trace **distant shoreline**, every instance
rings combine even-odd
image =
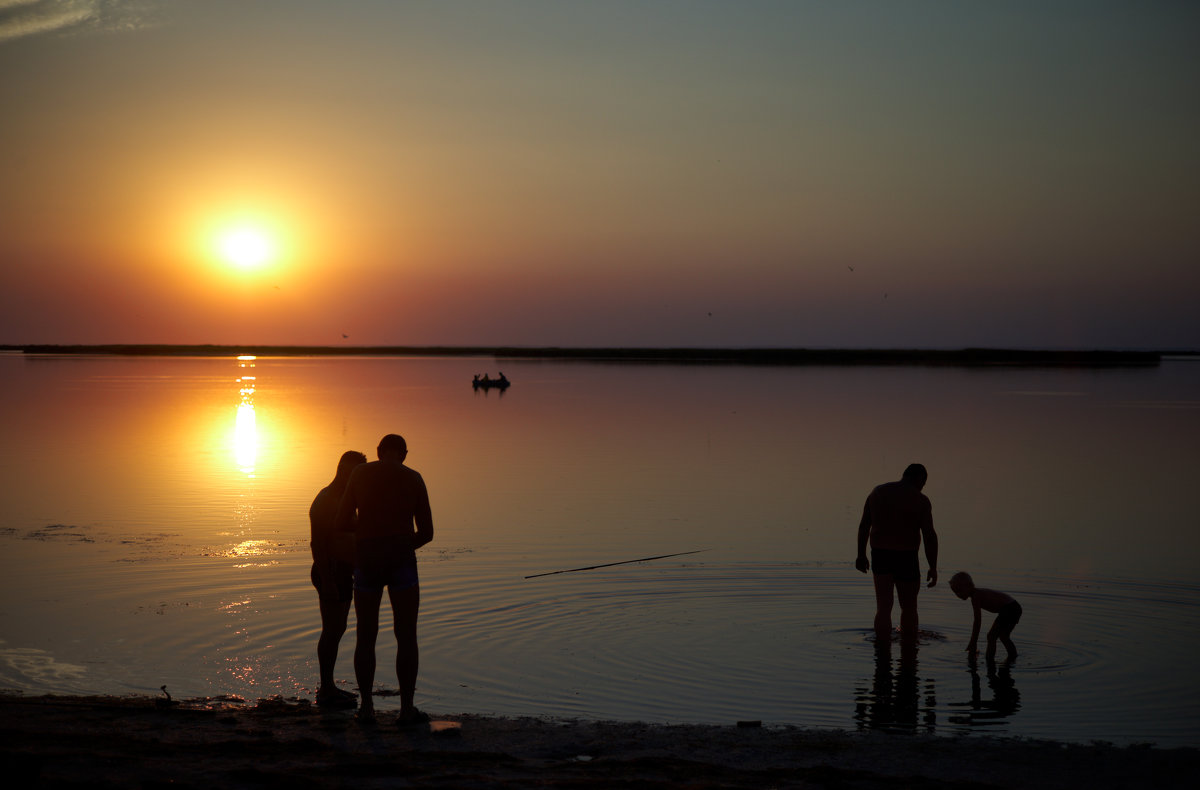
[[[543,359],[602,362],[775,365],[792,366],[815,365],[877,365],[1087,367],[1153,367],[1159,365],[1165,352],[1153,351],[1081,350],[1027,350],[988,348],[969,348],[954,350],[891,349],[728,348],[655,347],[651,348],[591,347],[439,346],[318,346],[244,345],[99,344],[95,345],[0,345],[0,350],[35,355],[193,356],[218,357],[249,355],[268,357],[338,356],[492,357],[499,359]]]

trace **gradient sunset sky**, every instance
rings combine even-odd
[[[0,343],[168,343],[378,345],[1197,348],[1200,342],[1200,2],[668,2],[200,0],[0,0]]]

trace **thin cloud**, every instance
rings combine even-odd
[[[133,0],[127,3],[120,0],[0,0],[0,43],[39,34],[137,30],[146,27],[146,0]]]

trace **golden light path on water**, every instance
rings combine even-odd
[[[231,441],[235,467],[245,481],[243,490],[238,493],[237,519],[242,539],[224,552],[224,556],[237,560],[233,567],[244,568],[267,564],[276,564],[277,560],[267,558],[279,553],[279,542],[250,536],[255,532],[256,520],[255,495],[256,465],[262,445],[258,426],[254,400],[258,378],[256,372],[257,357],[253,355],[241,355],[236,358],[240,374],[236,379],[239,398]]]
[[[236,489],[235,520],[238,531],[230,537],[241,538],[221,552],[221,556],[233,560],[232,568],[240,570],[273,564],[277,561],[266,559],[278,550],[278,542],[255,536],[257,517],[255,499],[256,470],[261,444],[255,405],[255,396],[258,378],[256,374],[257,356],[241,355],[236,358],[238,374],[235,380],[238,398],[232,432],[229,438],[235,471],[234,484]],[[260,676],[257,665],[239,654],[222,659],[223,671],[250,687],[260,686],[272,679]],[[218,610],[230,617],[231,636],[238,640],[244,640],[248,633],[245,621],[247,613],[253,612],[256,602],[255,598],[240,598],[223,604]]]
[[[239,393],[241,400],[237,408],[233,439],[235,457],[239,470],[249,478],[253,478],[255,473],[255,462],[257,457],[259,442],[254,403],[254,396],[257,377],[244,372],[237,380],[240,387]],[[240,368],[255,369],[256,356],[238,356]]]

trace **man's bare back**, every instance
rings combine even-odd
[[[429,541],[419,542],[417,535],[424,532],[424,526],[431,523],[430,506],[424,481],[419,473],[400,462],[388,459],[365,463],[353,471],[343,504],[344,518],[349,520],[353,508],[357,509],[358,519],[355,531],[358,540],[404,535],[414,536],[414,549]]]
[[[920,545],[922,534],[932,528],[931,502],[916,486],[906,481],[897,481],[882,484],[873,489],[866,502],[864,518],[869,518],[871,548],[898,551],[917,551]]]

